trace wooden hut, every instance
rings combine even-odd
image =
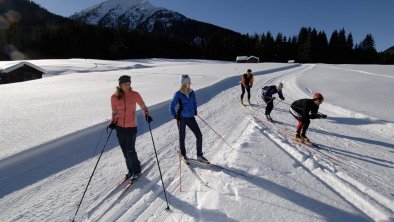
[[[253,56],[237,56],[236,61],[236,63],[257,63],[259,62],[259,58],[255,56],[251,55]]]
[[[41,76],[47,72],[43,69],[31,63],[24,61],[19,61],[15,62],[1,62],[0,65],[0,84],[5,84],[26,81],[43,78]]]

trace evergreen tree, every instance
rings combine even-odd
[[[337,53],[336,51],[338,47],[339,43],[339,35],[336,29],[332,34],[328,45],[328,62],[331,63],[338,63],[338,59],[336,57]]]
[[[313,40],[314,42],[317,36],[316,31],[317,30],[312,31],[311,27],[307,28],[303,27],[300,31],[298,37],[298,44],[297,61],[307,63],[305,62],[310,62],[312,58],[311,57],[313,53],[313,44],[312,46]]]
[[[346,63],[353,63],[354,61],[354,55],[353,46],[354,48],[353,38],[351,33],[349,33],[347,38],[346,41],[346,53],[345,51],[346,57]]]
[[[271,33],[269,32],[267,32],[263,41],[262,42],[262,55],[263,53],[262,59],[263,61],[270,62],[274,61],[274,60],[275,42]]]
[[[327,62],[328,46],[328,41],[326,35],[324,31],[320,31],[317,36],[316,51],[316,61],[319,62]]]
[[[275,52],[273,56],[274,61],[279,62],[284,62],[285,60],[285,54],[286,52],[284,51],[285,47],[286,38],[281,34],[283,33],[278,33],[275,39],[274,46],[275,44],[274,51]]]
[[[371,34],[367,34],[365,38],[360,43],[357,48],[356,52],[358,55],[358,62],[364,64],[368,64],[375,63],[379,62],[378,57],[379,59],[377,52],[375,48],[375,42]]]

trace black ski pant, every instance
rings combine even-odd
[[[270,115],[271,111],[272,111],[274,106],[273,103],[274,99],[272,98],[264,98],[264,100],[266,103],[267,104],[265,110],[265,115]]]
[[[245,93],[245,88],[246,90],[248,95],[248,99],[249,101],[251,96],[250,95],[250,86],[246,86],[246,87],[242,84],[241,83],[241,89],[242,91],[241,98],[242,101]]]
[[[187,125],[194,134],[196,138],[196,141],[197,155],[200,156],[203,154],[202,151],[202,134],[198,125],[194,117],[181,117],[181,119],[177,121],[179,132],[179,142],[181,154],[186,157],[185,141],[186,133],[186,127]]]
[[[141,171],[140,162],[138,159],[138,157],[135,149],[135,145],[137,133],[137,127],[125,127],[127,128],[116,126],[117,137],[125,159],[127,168],[130,175],[135,174],[139,174]]]
[[[297,134],[300,134],[301,132],[301,135],[305,136],[310,123],[310,119],[308,118],[303,118],[301,114],[297,112],[290,108],[290,110],[289,110],[293,117],[297,119],[298,121],[298,123],[296,127]]]

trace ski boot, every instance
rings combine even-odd
[[[272,122],[273,121],[270,115],[265,115],[265,117],[268,121]]]
[[[189,165],[189,159],[185,156],[187,155],[179,155],[180,160],[184,162],[185,164]]]
[[[248,99],[248,104],[251,105],[250,99]]]
[[[129,178],[131,177],[132,173],[127,173],[126,175],[125,173],[124,180],[130,179]]]
[[[309,139],[309,138],[306,137],[305,133],[303,133],[302,135],[301,133],[301,138],[303,142],[307,143],[311,143]]]
[[[206,159],[206,158],[201,155],[199,156],[197,156],[197,161],[207,164],[211,163]]]
[[[244,106],[243,99],[240,100],[242,106],[243,104]]]
[[[300,135],[301,134],[297,132],[295,138],[293,139],[297,142],[303,142],[303,140]]]

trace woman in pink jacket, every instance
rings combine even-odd
[[[136,112],[136,103],[140,106],[146,116],[148,116],[148,110],[142,98],[138,92],[132,90],[130,86],[131,82],[130,80],[130,76],[124,75],[119,78],[119,86],[117,86],[116,91],[111,97],[112,115],[111,121],[110,128],[116,129],[117,137],[125,159],[128,172],[125,177],[133,180],[138,178],[141,173],[141,168],[135,148],[135,144],[137,133],[137,124],[135,112]]]

